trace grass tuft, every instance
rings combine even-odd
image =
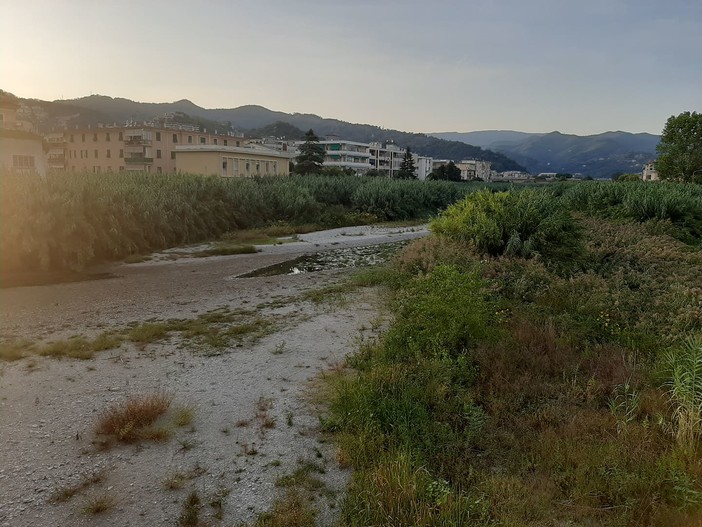
[[[111,436],[121,442],[131,442],[141,440],[163,441],[169,438],[171,433],[168,429],[161,427],[150,427],[154,422],[167,411],[172,401],[172,397],[162,392],[152,394],[132,397],[109,408],[102,413],[96,426],[96,434]]]
[[[117,502],[111,495],[106,494],[102,494],[88,499],[81,509],[84,514],[89,515],[96,515],[104,513],[113,508]]]

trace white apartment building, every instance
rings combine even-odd
[[[353,170],[357,174],[361,174],[367,171],[371,168],[370,159],[369,145],[364,143],[349,141],[330,141],[327,140],[318,142],[325,150],[324,166],[346,168]]]
[[[392,143],[364,143],[346,140],[330,140],[318,141],[325,151],[324,166],[353,170],[358,176],[372,170],[376,170],[390,177],[395,177],[401,166],[406,150]],[[412,154],[416,169],[415,173],[418,179],[425,180],[433,168],[433,158]],[[260,145],[273,149],[285,151],[295,155],[299,152],[298,147],[305,141],[296,141],[293,145],[285,141],[273,140],[264,140]]]

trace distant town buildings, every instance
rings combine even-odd
[[[272,175],[288,175],[290,163],[297,155],[301,141],[287,141],[274,138],[247,140],[239,135],[201,130],[198,126],[173,122],[173,117],[168,115],[155,121],[70,128],[65,121],[62,128],[40,136],[28,120],[22,118],[31,108],[22,113],[22,103],[13,95],[0,91],[0,169],[24,173],[37,173],[43,176],[50,172],[59,171],[102,173],[135,171],[159,174],[190,173],[236,177]],[[337,168],[360,175],[372,172],[390,177],[397,177],[407,150],[391,142],[366,143],[330,137],[319,142],[325,151],[324,166]],[[461,179],[490,181],[493,176],[489,162],[477,160],[463,160],[455,164],[461,170]],[[450,162],[412,153],[416,179],[426,180],[434,169]]]

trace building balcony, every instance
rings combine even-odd
[[[331,156],[350,156],[359,157],[370,158],[370,153],[366,151],[348,150],[345,149],[337,150],[330,149],[325,151],[326,155]]]
[[[152,144],[152,140],[137,136],[126,136],[124,142],[125,146],[149,146]]]
[[[152,164],[153,162],[153,158],[151,157],[125,157],[124,159],[126,164],[132,164],[130,165],[141,164]]]
[[[336,167],[358,169],[368,169],[372,168],[370,164],[365,162],[338,161],[326,161],[322,165],[329,167]]]

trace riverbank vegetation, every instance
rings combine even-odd
[[[435,182],[429,183],[372,178],[311,176],[252,178],[222,178],[175,174],[162,177],[144,173],[96,174],[53,174],[48,178],[4,173],[0,175],[0,271],[65,270],[77,271],[93,263],[120,259],[153,251],[215,239],[233,231],[274,226],[287,226],[291,234],[300,226],[325,228],[428,217],[461,198],[477,186]]]
[[[343,525],[450,526],[518,525],[523,526],[697,526],[702,512],[702,236],[702,194],[693,186],[588,183],[500,193],[476,192],[451,207],[432,223],[433,236],[411,243],[386,276],[395,321],[377,341],[365,343],[349,361],[352,370],[329,377],[331,407],[322,424],[339,442],[339,462],[355,469],[342,513]]]

